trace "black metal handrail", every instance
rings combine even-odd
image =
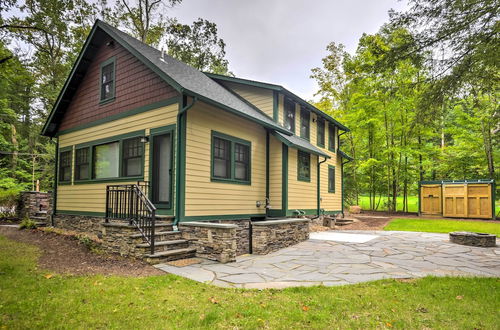
[[[151,250],[151,254],[154,254],[155,246],[155,230],[156,208],[147,196],[149,184],[147,182],[139,183],[135,184],[117,185],[108,185],[106,188],[106,204],[105,221],[108,222],[111,220],[125,220],[138,228],[145,240],[149,243]]]

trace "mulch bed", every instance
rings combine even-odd
[[[0,227],[0,235],[1,235],[13,240],[37,246],[42,252],[38,262],[40,268],[62,274],[75,275],[114,275],[138,277],[161,275],[165,273],[140,260],[122,257],[118,255],[105,253],[96,253],[92,252],[84,245],[79,242],[76,238],[40,230],[20,230],[16,228],[4,227]]]

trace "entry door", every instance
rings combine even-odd
[[[171,208],[172,166],[172,132],[154,135],[153,134],[152,174],[151,185],[152,187],[152,202],[159,208]]]

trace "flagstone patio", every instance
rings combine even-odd
[[[328,286],[348,284],[388,278],[412,278],[430,275],[441,276],[449,275],[458,276],[481,276],[500,277],[500,247],[486,248],[464,246],[450,243],[447,234],[408,232],[369,231],[336,231],[318,234],[312,233],[309,240],[267,255],[246,255],[238,257],[236,262],[225,264],[203,259],[200,263],[179,267],[167,264],[161,264],[154,266],[164,271],[198,281],[224,287],[251,288],[280,288],[296,286],[324,285]]]

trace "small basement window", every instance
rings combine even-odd
[[[59,181],[62,182],[69,182],[71,181],[71,177],[72,155],[72,150],[67,150],[69,151],[64,151],[60,152],[59,165]]]
[[[251,142],[244,140],[221,133],[212,130],[212,164],[211,177],[212,181],[216,181],[232,183],[237,183],[250,184],[251,178]]]
[[[328,170],[328,192],[331,193],[335,193],[335,166],[329,165]]]
[[[101,64],[100,77],[100,103],[105,102],[114,99],[115,95],[115,59],[116,58],[112,57]]]
[[[301,120],[300,137],[301,137],[308,140],[310,139],[310,113],[305,108],[301,108]]]
[[[75,154],[75,170],[74,177],[75,175],[75,180],[88,180],[90,177],[89,172],[90,174],[90,148],[86,147],[87,148],[76,149]]]
[[[310,181],[310,154],[306,152],[299,150],[298,151],[298,168],[297,172],[298,176],[298,180],[303,181]]]

